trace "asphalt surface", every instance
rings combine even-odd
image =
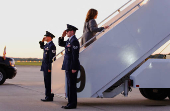
[[[43,73],[38,70],[40,70],[40,66],[17,66],[18,70],[17,76],[15,78],[6,80],[5,84],[1,85],[0,88],[0,111],[58,111],[67,110],[60,107],[67,104],[67,100],[59,97],[55,96],[53,102],[41,102],[40,99],[44,98],[44,88],[43,77]],[[138,89],[132,89],[132,92],[130,92],[127,98],[120,94],[114,98],[105,99],[107,98],[100,99],[102,98],[78,98],[78,104],[77,109],[72,109],[70,110],[84,111],[88,110],[89,111],[142,111],[169,111],[170,107],[170,101],[167,97],[165,100],[161,101],[156,101],[147,99],[143,97],[140,93]]]

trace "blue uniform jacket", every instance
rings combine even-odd
[[[79,55],[79,51],[80,47],[79,42],[75,36],[75,35],[71,38],[70,42],[69,39],[66,41],[65,42],[63,37],[59,37],[59,46],[65,47],[65,54],[63,63],[62,68],[62,70],[79,70],[80,68]]]
[[[40,40],[39,45],[40,43],[40,48],[44,50],[43,57],[42,66],[41,67],[41,71],[48,72],[48,69],[51,70],[51,66],[53,57],[56,55],[56,47],[54,43],[53,42],[52,40],[49,44],[44,45],[44,42],[41,42]]]

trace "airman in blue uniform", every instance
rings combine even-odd
[[[40,46],[40,48],[44,50],[43,57],[42,65],[41,67],[41,71],[43,71],[44,76],[45,92],[45,99],[42,99],[40,100],[45,102],[48,101],[53,101],[54,94],[51,93],[51,66],[53,57],[56,55],[56,47],[52,40],[55,36],[51,33],[47,31],[46,30],[46,34],[43,36],[45,36],[42,41],[39,42]],[[47,42],[44,46],[44,41],[48,41]]]
[[[77,86],[76,88],[77,76],[78,72],[80,69],[79,55],[79,51],[80,47],[79,42],[75,35],[77,28],[71,25],[67,24],[67,29],[63,32],[62,37],[59,37],[59,46],[65,47],[65,54],[63,63],[62,68],[62,70],[65,70],[67,82],[67,88],[68,104],[66,106],[62,106],[62,108],[67,109],[73,109],[77,107]],[[64,41],[64,37],[67,35],[70,38],[66,41]]]

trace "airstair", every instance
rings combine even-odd
[[[81,64],[81,70],[78,75],[77,80],[77,91],[78,97],[87,97],[85,98],[94,97],[104,97],[108,98],[113,97],[120,93],[124,91],[124,95],[126,96],[129,89],[128,90],[126,86],[128,85],[127,80],[129,79],[129,75],[144,62],[144,60],[170,39],[170,17],[168,13],[166,13],[170,11],[170,0],[148,0],[146,3],[146,0],[131,0],[117,10],[103,21],[102,22],[104,26],[109,24],[110,28],[96,34],[96,36],[94,36],[98,39],[86,48],[82,46],[80,50],[80,55],[79,59]],[[52,92],[58,95],[58,96],[65,97],[66,87],[65,80],[65,71],[61,70],[62,63],[64,58],[64,51],[62,51],[56,55],[56,59],[53,63],[52,70]]]

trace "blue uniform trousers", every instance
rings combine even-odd
[[[50,97],[51,95],[51,72],[43,71],[44,77],[45,91],[45,93],[46,97]]]
[[[65,73],[66,73],[67,83],[67,90],[68,102],[67,106],[73,106],[74,107],[75,106],[76,108],[77,104],[77,89],[76,85],[77,81],[77,77],[78,71],[76,73],[72,73],[72,70],[66,70]]]

